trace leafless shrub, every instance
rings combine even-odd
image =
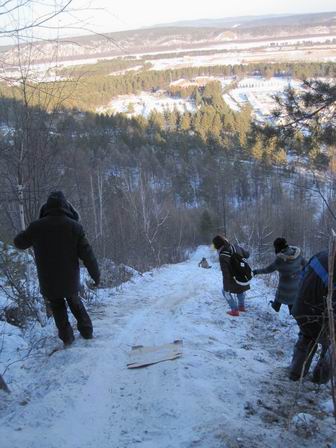
[[[38,290],[35,271],[33,267],[33,261],[29,256],[23,255],[11,247],[3,244],[0,251],[0,274],[4,282],[0,284],[0,288],[9,301],[9,305],[4,309],[3,314],[7,322],[13,324],[22,328],[25,327],[30,318],[37,319],[42,326],[46,325],[42,313],[43,305]]]

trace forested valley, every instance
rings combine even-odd
[[[117,93],[168,87],[170,80],[199,75],[235,75],[258,72],[264,75],[271,69],[272,75],[293,73],[297,76],[334,76],[335,64],[300,64],[272,66],[190,68],[176,71],[153,72],[149,71],[106,78],[106,85],[90,71],[79,84],[41,83],[37,86],[28,82],[4,88],[0,106],[1,125],[1,232],[3,241],[10,244],[14,233],[21,228],[20,210],[24,210],[25,225],[37,217],[39,208],[50,191],[62,189],[77,209],[100,258],[142,270],[183,259],[187,250],[201,243],[209,243],[214,232],[221,232],[249,245],[258,258],[267,255],[269,244],[276,235],[282,234],[301,246],[308,255],[325,244],[332,217],[330,211],[334,201],[334,182],[331,176],[334,164],[333,145],[319,145],[310,136],[297,132],[289,144],[274,138],[267,138],[257,130],[249,106],[235,113],[223,101],[221,84],[216,80],[202,87],[186,89],[171,88],[171,95],[190,96],[197,106],[196,113],[174,111],[152,112],[149,117],[99,114],[90,111],[90,104],[98,104]],[[65,107],[75,99],[73,108]],[[68,88],[73,88],[70,100]]]

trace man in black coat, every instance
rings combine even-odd
[[[300,330],[298,339],[295,346],[289,376],[291,380],[295,381],[300,379],[301,375],[305,376],[308,372],[318,345],[321,344],[321,351],[319,359],[314,369],[312,378],[313,382],[321,384],[329,381],[330,377],[330,366],[329,333],[326,300],[328,289],[328,255],[327,251],[323,251],[312,257],[305,268],[297,296],[292,309],[292,314],[299,326]],[[336,300],[335,293],[333,300]]]
[[[82,260],[90,275],[97,286],[100,280],[100,273],[96,259],[82,227],[78,222],[78,215],[67,201],[62,192],[52,192],[41,210],[40,218],[30,224],[26,230],[19,233],[14,239],[14,243],[17,248],[22,250],[33,247],[41,293],[50,304],[60,338],[66,345],[70,345],[74,339],[73,331],[68,319],[65,298],[77,322],[78,329],[84,339],[91,339],[93,330],[90,318],[79,296],[80,278],[79,259]]]

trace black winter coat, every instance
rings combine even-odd
[[[320,335],[321,329],[326,318],[326,298],[328,291],[328,251],[322,251],[310,259],[304,271],[300,284],[298,294],[292,309],[292,313],[298,324],[302,333],[309,338],[316,340]],[[334,310],[336,303],[336,291],[333,296],[334,306]],[[334,278],[336,278],[336,269],[334,269]]]
[[[80,278],[79,259],[82,260],[90,275],[95,282],[99,284],[100,274],[97,262],[91,247],[80,224],[73,219],[72,213],[65,203],[63,206],[44,210],[44,217],[31,223],[26,230],[21,232],[15,237],[14,242],[15,246],[19,249],[26,249],[33,246],[41,293],[41,294],[50,299],[57,299],[77,295],[80,287]]]
[[[288,247],[277,254],[275,260],[268,266],[264,268],[254,270],[255,275],[271,273],[275,271],[279,271],[279,282],[275,298],[279,302],[285,304],[293,304],[297,294],[301,276],[300,276],[305,263],[305,261],[301,254],[301,250],[293,245]]]
[[[220,264],[221,269],[223,277],[223,287],[224,291],[236,294],[242,293],[250,289],[250,285],[240,285],[235,282],[231,268],[230,258],[233,252],[232,246],[228,247],[230,248],[223,247],[218,251]],[[249,258],[249,252],[245,250],[239,245],[234,245],[235,251],[239,254],[244,258]]]

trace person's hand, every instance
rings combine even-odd
[[[252,270],[253,276],[257,275],[258,274],[257,270],[253,269],[255,270]]]
[[[99,282],[97,282],[91,281],[93,282],[88,282],[86,283],[88,288],[92,290],[95,289],[97,289],[99,286]]]

